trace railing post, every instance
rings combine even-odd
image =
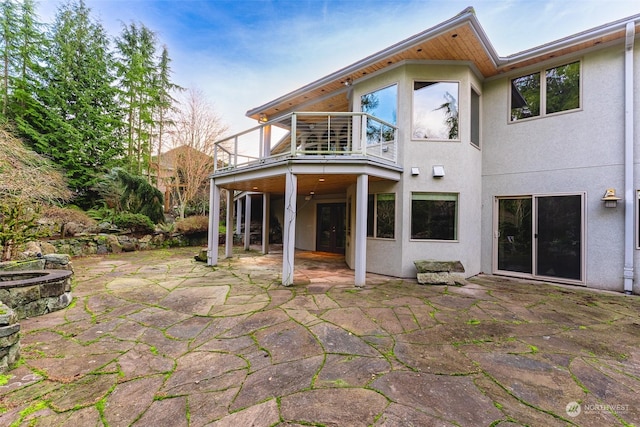
[[[296,152],[297,142],[296,144],[297,134],[297,117],[295,113],[293,113],[291,117],[291,156],[295,156]]]
[[[263,128],[263,158],[265,158],[270,157],[271,153],[271,129],[272,129],[271,125],[265,125]]]
[[[262,159],[264,155],[264,126],[261,126],[259,132],[259,146],[258,159]]]
[[[214,160],[213,171],[214,173],[217,171],[218,167],[218,149],[219,145],[218,144],[214,144]]]
[[[362,114],[361,131],[361,138],[360,136],[361,142],[360,141],[361,146],[361,151],[363,155],[366,155],[367,149],[367,126],[368,118],[366,114]]]
[[[233,167],[237,167],[238,163],[238,138],[236,135],[234,138],[234,150],[233,154],[234,158]]]

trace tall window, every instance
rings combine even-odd
[[[362,112],[370,114],[391,124],[395,125],[397,121],[397,85],[395,84],[366,94],[361,96],[361,108]]]
[[[580,108],[580,61],[571,63],[516,78],[511,80],[511,121],[516,121],[528,118],[541,116]]]
[[[477,147],[480,147],[480,95],[471,87],[471,123],[470,121],[471,129],[470,142]]]
[[[414,82],[413,99],[413,114],[412,135],[413,139],[446,140],[459,140],[458,86],[458,82]]]
[[[411,222],[411,238],[421,240],[457,240],[458,195],[453,193],[412,193]]]
[[[367,236],[369,237],[393,239],[395,234],[395,194],[391,193],[385,193],[383,194],[369,194],[368,201]]]

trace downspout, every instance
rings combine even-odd
[[[635,200],[634,193],[634,103],[633,95],[634,89],[634,69],[633,65],[634,59],[635,22],[628,22],[626,26],[625,53],[625,75],[624,79],[625,103],[624,139],[625,145],[624,163],[625,207],[625,240],[623,277],[624,281],[624,293],[630,295],[633,291],[634,269],[634,204]]]

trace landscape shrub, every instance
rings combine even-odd
[[[193,234],[207,232],[209,220],[207,216],[198,215],[196,216],[191,216],[181,220],[176,221],[175,229],[178,233],[187,234]]]
[[[52,231],[59,232],[62,238],[74,235],[75,233],[75,228],[90,228],[96,226],[96,221],[90,217],[87,213],[77,208],[71,206],[67,207],[49,206],[42,213],[40,223],[53,223],[58,227]],[[70,224],[76,224],[76,227],[71,227]]]
[[[153,222],[146,215],[124,212],[119,214],[118,214],[113,218],[113,222],[118,228],[123,229],[128,229],[135,233],[149,233],[153,232],[155,228]]]

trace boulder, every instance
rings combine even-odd
[[[447,285],[451,286],[458,285],[463,285],[466,283],[464,273],[465,271],[461,261],[456,261],[419,260],[421,261],[414,261],[414,264],[417,270],[417,279],[419,284],[438,285]]]

